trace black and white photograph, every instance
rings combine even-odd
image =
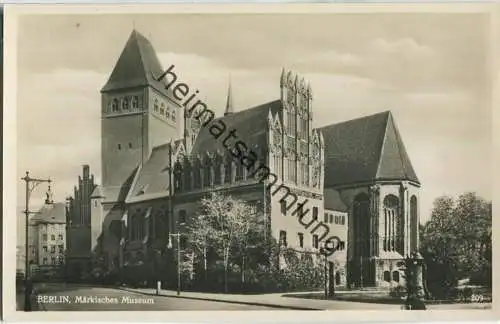
[[[493,185],[491,16],[487,11],[455,12],[338,12],[323,10],[206,12],[173,9],[113,11],[111,6],[104,11],[16,12],[10,42],[16,48],[11,87],[8,123],[14,124],[14,152],[9,185],[12,227],[6,231],[16,256],[15,269],[15,310],[22,313],[136,311],[312,311],[374,310],[410,314],[414,311],[471,311],[475,314],[492,310],[492,215]]]

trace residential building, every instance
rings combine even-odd
[[[64,264],[65,258],[66,237],[65,218],[65,203],[50,203],[43,206],[29,221],[29,264],[36,268],[53,267],[58,267]]]

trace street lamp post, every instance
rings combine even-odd
[[[180,252],[181,248],[180,245],[180,241],[181,233],[177,233],[173,234],[174,233],[169,233],[169,239],[167,247],[172,250],[172,242],[171,237],[173,236],[177,238],[177,295],[180,295],[181,281],[181,273]]]
[[[327,274],[328,276],[327,269],[327,254],[326,243],[324,246],[320,248],[320,254],[323,255],[324,259],[324,295],[325,299],[328,299],[329,296],[328,295],[329,290],[328,287],[328,279]]]
[[[50,187],[51,181],[50,179],[43,179],[31,178],[29,175],[29,171],[26,171],[26,175],[21,180],[25,181],[25,222],[25,300],[24,311],[31,311],[31,297],[32,287],[30,282],[29,271],[29,237],[28,239],[29,231],[29,215],[34,213],[29,210],[29,202],[30,196],[34,189],[41,183],[45,182],[49,183],[48,189],[47,196],[45,203],[49,204],[52,203]]]

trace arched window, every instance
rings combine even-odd
[[[397,245],[398,239],[401,233],[398,225],[400,224],[399,207],[399,200],[396,196],[392,195],[387,195],[384,199],[383,203],[384,209],[384,233],[383,235],[384,239],[383,243],[384,251],[395,251],[398,244]]]
[[[132,99],[132,109],[137,109],[138,107],[138,100],[139,102],[138,96],[133,96]]]
[[[418,203],[417,198],[414,194],[410,200],[410,238],[411,250],[413,251],[418,250],[419,243],[418,242],[419,221],[418,210]]]
[[[170,118],[170,112],[171,108],[170,105],[167,105],[166,110],[165,116],[168,118]]]
[[[124,97],[126,98],[123,98],[121,103],[122,107],[122,110],[128,110],[129,107],[128,102],[128,98]]]
[[[159,103],[158,99],[155,99],[154,102],[154,112],[158,112],[159,110]]]
[[[162,101],[160,111],[161,116],[162,115],[164,115],[165,111],[165,105]]]
[[[393,281],[399,282],[400,278],[399,273],[399,271],[393,271]]]
[[[113,99],[112,102],[112,112],[118,112],[119,110],[118,105],[118,101],[117,99]]]
[[[176,111],[175,106],[173,109],[172,107],[171,115],[172,121],[174,121],[175,123],[176,119]]]

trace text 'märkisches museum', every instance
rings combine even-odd
[[[102,184],[96,184],[86,165],[69,205],[67,218],[68,230],[67,263],[71,273],[77,277],[82,276],[92,268],[92,258],[102,258],[107,271],[119,268],[146,280],[152,272],[176,266],[175,260],[169,260],[162,252],[167,244],[169,232],[185,231],[191,219],[196,216],[201,198],[212,192],[226,193],[259,207],[267,221],[269,232],[278,242],[299,251],[314,251],[320,248],[323,232],[313,233],[292,216],[282,201],[283,194],[275,193],[237,161],[223,144],[222,138],[216,139],[200,121],[187,111],[165,86],[167,80],[156,81],[164,72],[151,43],[137,31],[133,31],[101,93],[102,101],[102,152]],[[224,123],[230,129],[235,129],[237,137],[256,152],[259,158],[300,201],[306,200],[310,213],[304,219],[327,225],[330,233],[342,239],[341,249],[329,257],[331,268],[335,262],[335,283],[339,285],[384,287],[402,280],[398,265],[401,260],[418,246],[419,202],[419,181],[412,166],[391,113],[386,112],[334,124],[317,129],[312,128],[314,105],[312,86],[302,78],[285,70],[276,82],[276,98],[262,98],[262,105],[241,109],[234,107],[229,86],[225,114],[213,120]],[[189,241],[183,239],[180,246],[189,245]],[[176,70],[177,76],[182,80],[182,71]]]

